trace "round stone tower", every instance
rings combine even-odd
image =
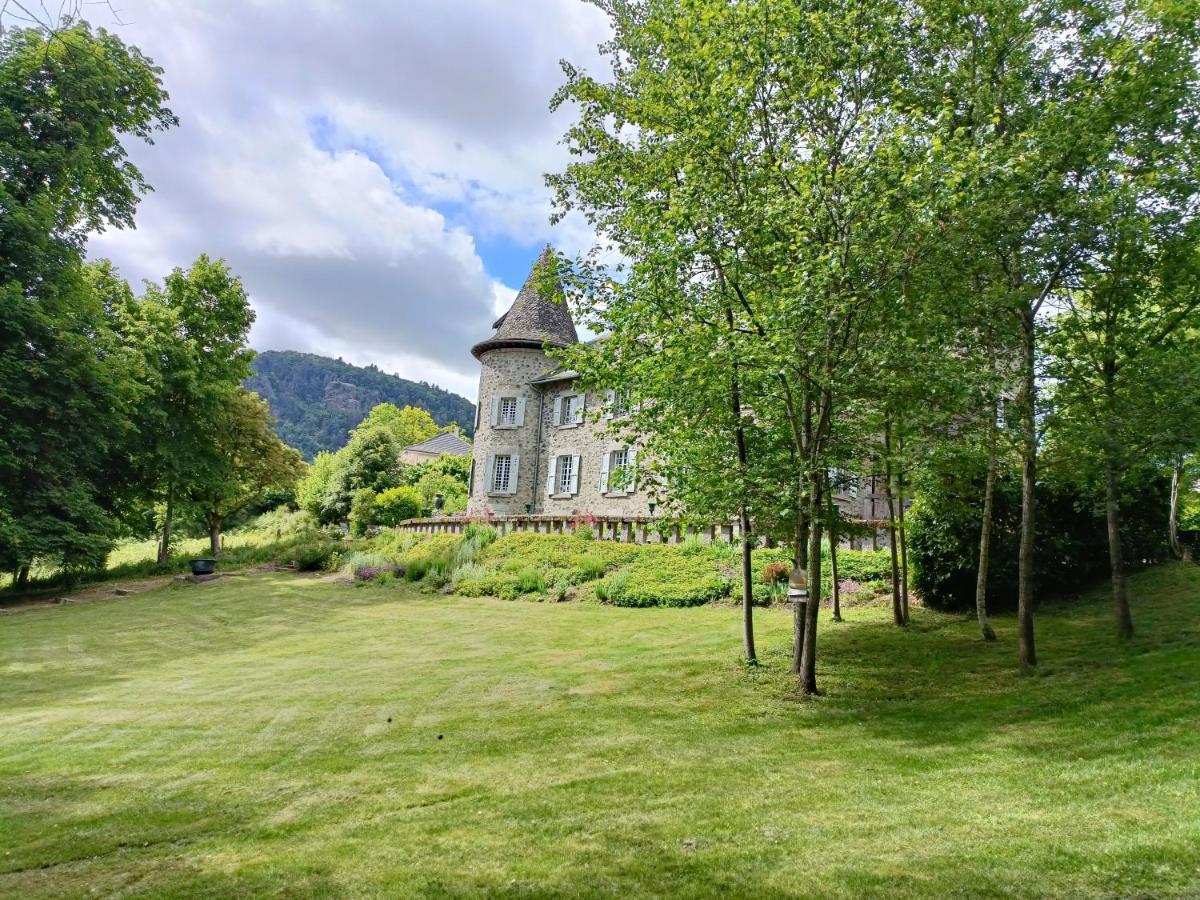
[[[578,342],[575,326],[559,289],[552,293],[538,283],[552,258],[549,245],[541,253],[509,310],[493,324],[494,334],[471,349],[481,366],[468,515],[482,515],[489,512],[499,515],[525,514],[536,503],[538,478],[544,478],[545,461],[541,459],[542,393],[534,381],[556,367],[546,354],[546,348],[564,347]]]

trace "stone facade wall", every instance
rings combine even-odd
[[[539,494],[535,511],[548,515],[587,514],[605,517],[648,516],[648,497],[643,487],[634,482],[631,489],[601,491],[602,458],[611,451],[620,448],[630,448],[636,453],[637,447],[619,434],[619,421],[606,419],[602,414],[606,400],[606,395],[590,393],[586,395],[584,422],[577,425],[556,426],[553,422],[556,401],[564,395],[577,392],[571,381],[543,385],[545,396],[542,420],[544,438],[543,445],[542,483],[537,488]],[[552,458],[561,455],[575,455],[579,457],[580,468],[577,484],[577,491],[574,495],[548,494],[546,482]],[[616,488],[616,478],[610,486]]]
[[[498,515],[526,514],[526,504],[536,501],[535,479],[538,471],[544,473],[538,447],[538,413],[540,393],[531,382],[549,372],[554,366],[543,351],[534,349],[492,349],[482,355],[470,498],[467,509],[468,515],[483,515],[489,511]],[[512,494],[492,494],[485,483],[489,457],[499,453],[509,453],[518,456],[516,488]],[[514,427],[491,427],[492,400],[501,397],[515,397],[525,400],[524,424]]]
[[[611,426],[615,421],[595,416],[607,398],[597,394],[587,394],[583,422],[561,426],[555,424],[556,400],[575,391],[570,380],[537,385],[531,382],[549,372],[555,364],[541,351],[526,349],[496,349],[483,353],[468,515],[523,515],[530,503],[534,513],[558,515],[643,516],[649,514],[647,493],[635,482],[628,490],[601,491],[602,457],[616,448],[630,446]],[[506,453],[518,457],[516,490],[510,494],[492,493],[486,484],[489,458]],[[560,455],[579,456],[575,493],[547,492],[550,461]],[[524,401],[523,424],[513,427],[491,426],[493,399],[513,396]]]

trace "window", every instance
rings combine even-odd
[[[599,489],[601,493],[622,495],[634,491],[634,470],[636,459],[636,451],[626,447],[610,449],[601,459],[601,467]]]
[[[501,398],[499,412],[499,420],[498,424],[508,426],[515,426],[517,422],[517,399],[514,397]]]
[[[627,416],[632,407],[631,392],[625,391],[608,390],[608,397],[606,418],[621,418]]]
[[[557,493],[566,494],[572,493],[571,489],[572,485],[574,470],[574,456],[561,456],[558,458]]]
[[[547,475],[546,490],[548,495],[554,497],[568,495],[574,495],[578,493],[578,481],[581,464],[580,456],[570,451],[550,456]]]
[[[494,458],[493,473],[493,477],[491,489],[495,492],[507,492],[509,488],[509,484],[511,472],[511,456],[507,455],[499,455]]]
[[[566,395],[559,398],[557,405],[557,411],[556,424],[560,426],[570,426],[582,423],[584,411],[584,395]]]
[[[510,396],[493,398],[491,408],[491,426],[501,428],[513,428],[522,426],[524,422],[526,401],[523,397]]]

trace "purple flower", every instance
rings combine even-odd
[[[861,584],[853,579],[845,579],[839,583],[840,592],[844,594],[852,594],[858,592],[861,588]]]

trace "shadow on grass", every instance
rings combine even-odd
[[[1104,589],[1093,590],[1064,604],[1046,604],[1036,617],[1039,670],[1026,678],[1017,673],[1015,616],[992,617],[1001,640],[986,644],[979,637],[974,618],[914,608],[913,623],[904,630],[880,619],[834,625],[823,615],[819,635],[819,684],[825,695],[811,703],[825,725],[843,723],[884,738],[923,747],[965,745],[1011,731],[1037,729],[1037,740],[1029,748],[1052,754],[1120,753],[1113,736],[1180,724],[1200,713],[1200,690],[1188,672],[1200,657],[1200,567],[1171,564],[1137,573],[1130,581],[1137,635],[1126,645],[1117,640]],[[765,661],[776,671],[786,671],[791,659],[778,647]],[[780,685],[789,692],[790,680]]]

